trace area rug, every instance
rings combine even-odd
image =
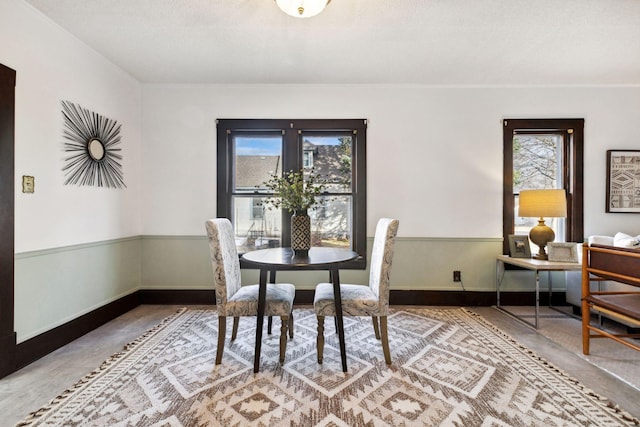
[[[608,339],[591,339],[590,354],[585,356],[582,352],[582,327],[581,318],[568,314],[564,314],[547,307],[540,307],[540,323],[537,332],[600,369],[611,374],[620,380],[640,391],[640,357],[637,351]],[[508,307],[511,311],[515,312],[533,322],[533,315],[530,307]],[[623,333],[627,328],[604,318],[604,327],[611,332]],[[562,307],[567,313],[571,313],[569,307]],[[592,322],[597,322],[595,315]]]
[[[218,323],[215,310],[181,310],[114,355],[99,368],[22,422],[21,426],[61,425],[68,426],[444,426],[607,426],[640,425],[640,421],[584,387],[522,346],[478,315],[464,309],[411,308],[393,311],[388,320],[392,365],[385,364],[380,342],[375,339],[370,318],[345,318],[345,334],[347,338],[348,372],[342,373],[337,336],[330,322],[326,322],[324,360],[321,366],[316,359],[316,317],[310,308],[295,309],[295,337],[289,341],[285,363],[278,363],[278,334],[264,335],[260,373],[253,374],[255,319],[241,318],[237,340],[227,343],[222,364],[214,365]],[[273,328],[280,329],[277,318]]]

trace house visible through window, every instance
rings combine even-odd
[[[556,232],[556,241],[579,242],[583,241],[583,135],[584,119],[511,119],[504,121],[503,145],[504,159],[503,230],[503,253],[509,253],[508,242],[508,234],[521,234],[526,235],[537,222],[537,218],[523,218],[518,216],[519,191],[529,189],[564,189],[567,195],[567,218],[546,218],[546,223]]]
[[[324,205],[308,212],[311,219],[312,245],[351,248],[363,256],[361,263],[366,261],[366,161],[365,151],[366,141],[366,122],[361,120],[230,120],[218,120],[218,145],[217,149],[218,185],[217,216],[229,218],[234,225],[237,249],[240,253],[268,247],[290,246],[290,212],[286,212],[263,205],[262,201],[273,193],[263,184],[273,175],[279,176],[289,171],[303,171],[304,177],[313,172],[328,180]]]

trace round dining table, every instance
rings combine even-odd
[[[266,287],[268,273],[271,273],[270,281],[275,283],[275,272],[279,270],[329,270],[333,287],[336,310],[336,322],[338,331],[343,372],[347,372],[346,349],[345,343],[339,272],[339,268],[345,264],[358,258],[359,254],[349,249],[325,247],[312,247],[306,254],[296,254],[290,247],[257,250],[244,253],[241,258],[246,268],[256,268],[260,270],[258,307],[254,363],[254,373],[259,372],[261,344],[266,300]]]

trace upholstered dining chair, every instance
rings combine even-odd
[[[389,303],[389,286],[394,244],[399,223],[398,219],[381,218],[377,224],[371,256],[369,281],[368,285],[348,284],[340,284],[343,316],[371,316],[376,338],[381,339],[386,364],[391,364],[391,359],[388,339],[387,322]],[[335,316],[336,312],[333,288],[332,283],[321,283],[316,286],[314,297],[314,310],[317,317],[317,351],[318,363],[322,363],[324,344],[324,320],[326,316]]]
[[[214,280],[217,311],[219,320],[216,364],[220,364],[224,350],[226,330],[226,317],[233,317],[233,326],[231,340],[236,338],[238,328],[239,316],[257,316],[258,310],[259,285],[241,286],[241,278],[239,260],[231,222],[225,218],[207,220],[205,224],[209,241]],[[293,320],[292,312],[295,293],[295,288],[293,284],[281,283],[277,284],[267,283],[265,316],[281,316],[280,353],[279,361],[284,363],[287,341],[287,328],[292,336]]]

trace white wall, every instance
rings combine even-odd
[[[15,113],[15,328],[20,342],[137,290],[141,282],[140,273],[139,243],[117,240],[140,234],[140,202],[141,88],[138,82],[25,3],[19,0],[1,0],[0,5],[0,63],[16,70]],[[121,124],[123,171],[126,188],[121,190],[71,185],[64,185],[63,117],[61,111],[61,100],[70,101]],[[23,175],[35,176],[35,194],[22,194],[21,180]],[[62,252],[58,249],[70,245],[74,248]]]
[[[16,93],[15,152],[16,189],[15,198],[15,249],[17,253],[81,243],[92,242],[140,234],[139,201],[141,88],[138,82],[24,2],[17,0],[3,0],[0,4],[0,62],[17,71]],[[64,165],[62,100],[70,101],[121,124],[123,171],[126,189],[122,190],[64,184],[65,177],[62,169]],[[21,181],[23,175],[35,176],[35,194],[22,194]]]
[[[493,253],[500,245],[472,241],[501,238],[502,146],[502,118],[560,117],[585,119],[585,234],[640,233],[640,214],[606,214],[604,210],[605,186],[605,153],[607,149],[640,149],[640,87],[440,87],[372,85],[271,85],[215,86],[142,85],[22,1],[2,0],[0,4],[0,62],[17,71],[16,102],[16,200],[15,217],[16,277],[15,282],[16,330],[21,341],[135,290],[144,279],[139,242],[126,240],[134,236],[204,236],[204,220],[216,214],[215,118],[368,118],[368,236],[372,236],[377,217],[392,216],[401,219],[399,234],[410,248],[415,239],[432,238],[450,238],[469,249],[485,246],[495,248],[456,259],[442,269],[442,279],[432,280],[433,269],[424,267],[418,259],[407,257],[396,263],[403,273],[401,284],[407,287],[449,286],[451,268],[464,269],[464,277],[479,277],[471,289],[491,289]],[[64,185],[63,122],[60,103],[65,99],[122,123],[125,188],[121,190]],[[185,277],[178,277],[167,286],[209,285],[203,274],[194,280],[184,268]],[[22,175],[35,175],[35,194],[22,194],[20,182]],[[207,267],[207,255],[198,242],[199,267]],[[157,286],[151,279],[144,285]],[[474,264],[467,268],[462,261]]]
[[[502,237],[502,118],[585,118],[585,235],[623,231],[640,234],[640,214],[605,214],[606,149],[640,149],[640,87],[451,87],[343,85],[267,85],[223,86],[143,85],[143,235],[203,235],[203,221],[216,214],[215,123],[216,118],[366,118],[369,122],[367,139],[368,197],[368,236],[372,235],[377,217],[390,216],[400,218],[399,237],[452,237],[457,238]]]

